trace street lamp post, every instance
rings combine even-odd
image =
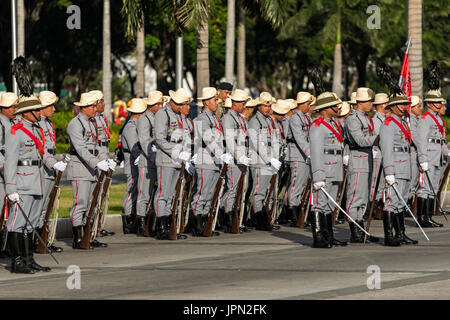
[[[183,36],[178,36],[176,40],[176,81],[175,86],[176,84],[176,89],[178,89],[183,87]]]
[[[17,56],[17,24],[16,20],[17,16],[16,4],[16,0],[11,0],[11,10],[12,20],[11,18],[12,24],[12,60],[14,60]],[[18,91],[17,84],[13,76],[12,75],[12,80],[13,92],[17,94],[18,94]]]

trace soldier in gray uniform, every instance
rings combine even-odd
[[[121,143],[124,156],[124,171],[127,177],[127,186],[126,193],[122,202],[122,205],[124,209],[124,214],[122,217],[124,234],[135,232],[136,223],[135,222],[137,209],[138,187],[138,163],[143,152],[139,141],[137,123],[147,109],[147,106],[143,100],[139,98],[132,98],[130,106],[126,109],[130,116],[130,117],[124,125],[121,135]]]
[[[170,224],[171,207],[173,199],[176,182],[179,176],[182,161],[189,162],[191,158],[191,149],[183,145],[186,133],[180,111],[181,106],[188,104],[193,101],[189,92],[185,88],[181,88],[176,91],[169,90],[170,100],[166,105],[155,114],[155,136],[157,147],[156,161],[157,171],[158,187],[154,199],[154,208],[157,217],[156,226],[156,239],[168,239]]]
[[[238,182],[242,171],[243,166],[248,166],[251,160],[248,156],[248,151],[246,146],[248,133],[246,128],[247,126],[246,121],[241,114],[245,108],[246,102],[250,99],[245,91],[238,89],[230,97],[232,105],[229,112],[222,116],[222,121],[226,145],[226,152],[232,155],[235,160],[229,164],[227,171],[226,185],[227,191],[224,195],[223,198],[225,214],[225,232],[231,232],[233,217],[233,207],[237,193]]]
[[[143,115],[137,121],[138,138],[143,153],[139,156],[138,167],[137,202],[137,235],[143,235],[145,228],[145,218],[149,210],[155,189],[154,186],[157,180],[156,167],[155,163],[157,148],[155,140],[155,115],[163,106],[166,99],[160,91],[151,91],[147,98],[142,99],[147,105],[147,109]],[[156,215],[153,209],[152,214]]]
[[[369,198],[369,202],[377,201],[377,206],[382,206],[382,192],[383,188],[384,178],[380,169],[382,162],[382,158],[380,150],[378,146],[374,145],[372,148],[373,161],[372,176],[370,187]],[[386,93],[379,93],[375,95],[375,100],[373,104],[376,108],[376,112],[373,118],[374,132],[375,136],[379,135],[380,128],[384,121],[389,115],[390,111],[385,108],[390,99]],[[379,172],[381,174],[380,179],[378,190],[375,190],[376,185],[376,181],[378,177]],[[370,205],[367,207],[370,208]],[[368,210],[365,211],[368,213]]]
[[[341,100],[333,92],[324,92],[319,95],[314,110],[319,112],[319,117],[314,120],[309,131],[312,185],[313,186],[310,199],[311,211],[311,226],[313,238],[313,247],[318,248],[330,248],[334,245],[346,245],[347,243],[336,240],[334,236],[332,222],[332,213],[335,206],[325,193],[320,189],[324,188],[334,200],[336,199],[339,183],[343,178],[343,165],[342,161],[343,143],[343,136],[338,125],[332,118],[339,116]]]
[[[74,202],[70,213],[73,229],[73,249],[81,249],[80,245],[83,235],[83,226],[87,223],[86,216],[90,206],[90,200],[97,181],[97,170],[108,171],[110,166],[105,153],[100,154],[98,147],[98,134],[95,121],[97,98],[89,93],[83,93],[80,98],[80,102],[75,102],[76,106],[80,107],[80,113],[70,121],[67,130],[70,145],[69,152],[72,160],[67,164],[67,179],[72,182],[73,196]],[[91,245],[97,247],[106,247],[107,245],[94,240]]]
[[[372,147],[375,142],[377,137],[375,134],[373,121],[368,115],[372,108],[372,102],[374,97],[372,89],[367,88],[358,88],[356,96],[357,106],[353,113],[351,113],[345,121],[344,130],[349,143],[349,147],[350,151],[347,177],[346,198],[347,212],[360,226],[364,227],[363,217],[369,201],[369,189],[373,165],[372,152]],[[349,221],[351,236],[350,242],[358,243],[364,241],[359,230],[353,222]],[[377,242],[378,238],[372,237],[368,239]]]
[[[40,118],[40,110],[42,106],[36,96],[20,96],[19,104],[16,113],[16,122],[5,135],[5,156],[4,171],[6,187],[6,193],[9,200],[8,207],[9,217],[7,223],[9,248],[10,252],[12,273],[35,273],[35,271],[50,271],[50,267],[43,267],[36,263],[33,256],[33,236],[32,231],[37,227],[43,203],[42,176],[43,176],[42,161],[44,154],[44,136],[42,130],[37,123]],[[26,220],[25,214],[28,218],[30,223]]]
[[[310,170],[310,149],[309,132],[311,124],[310,118],[306,116],[312,101],[312,95],[307,92],[299,92],[297,95],[297,107],[290,119],[289,126],[287,133],[288,152],[287,160],[290,167],[290,175],[289,184],[286,191],[285,209],[287,213],[287,218],[291,217],[292,221],[292,226],[296,225],[298,214],[299,214],[301,198],[304,191]]]
[[[53,186],[56,175],[56,170],[63,172],[66,168],[67,164],[65,162],[56,160],[56,135],[53,124],[50,119],[55,114],[55,104],[59,99],[56,94],[50,91],[41,91],[39,95],[39,99],[43,108],[41,111],[41,118],[38,124],[43,130],[45,138],[45,153],[43,159],[43,172],[44,172],[42,184],[43,190],[43,206],[38,225],[40,234],[42,231],[45,215],[49,200],[49,196]],[[48,248],[53,252],[61,252],[64,250],[60,247],[57,247],[52,244]],[[37,239],[35,239],[35,245],[37,245]]]
[[[396,192],[393,188],[394,183],[403,200],[408,198],[411,174],[410,148],[411,140],[411,134],[407,123],[403,117],[406,114],[407,106],[411,102],[403,95],[395,95],[390,97],[389,102],[386,108],[391,108],[391,116],[386,118],[380,129],[379,137],[379,146],[382,154],[384,174],[387,186],[384,190],[384,209],[383,213],[384,241],[384,246],[398,246],[402,244],[419,243],[407,237],[405,233],[404,217],[406,213],[406,208]],[[396,234],[394,238],[392,230],[394,226]]]
[[[272,175],[281,168],[281,163],[279,160],[280,142],[277,136],[277,130],[274,119],[270,116],[271,112],[271,106],[276,100],[267,92],[262,92],[256,102],[258,110],[249,123],[249,158],[251,158],[250,167],[253,184],[253,195],[251,198],[252,217],[253,223],[258,230],[265,230],[264,220],[265,218],[264,205],[264,201],[268,192]]]
[[[421,117],[422,111],[422,100],[417,96],[411,96],[411,105],[409,117],[410,121],[410,129],[412,138],[411,149],[411,177],[410,190],[408,198],[408,205],[412,206],[413,199],[416,193],[419,181],[419,165],[418,158],[417,149],[416,145],[418,136],[417,128]]]
[[[196,145],[194,146],[197,156],[195,163],[197,178],[197,189],[193,197],[191,206],[193,211],[194,221],[194,226],[193,235],[198,236],[202,234],[207,220],[214,193],[215,187],[219,177],[221,168],[223,163],[231,164],[233,158],[231,154],[225,152],[224,141],[223,127],[219,118],[215,113],[218,106],[218,100],[216,88],[207,87],[202,89],[202,97],[197,98],[202,101],[204,110],[198,116],[194,121],[194,134]]]
[[[419,164],[422,172],[419,179],[420,185],[418,192],[418,204],[417,208],[418,220],[422,227],[442,227],[443,225],[437,222],[432,219],[436,199],[434,197],[434,193],[438,191],[444,161],[444,157],[449,155],[449,151],[446,143],[446,125],[444,121],[440,116],[439,113],[444,106],[442,103],[442,97],[439,90],[429,90],[426,95],[424,101],[427,107],[427,111],[421,115],[417,128],[417,140],[416,144],[417,148]],[[428,177],[431,181],[432,185],[429,184]]]

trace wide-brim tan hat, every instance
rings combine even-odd
[[[317,97],[317,100],[315,106],[313,110],[317,111],[330,107],[331,107],[339,104],[343,102],[338,98],[336,94],[332,92],[324,92]]]
[[[256,103],[255,99],[251,99],[251,97],[246,103],[245,107],[248,108],[252,108],[256,107]]]
[[[175,103],[180,104],[188,104],[192,102],[193,100],[192,96],[187,90],[183,88],[179,88],[179,89],[175,91],[169,90],[169,95],[170,97]]]
[[[312,101],[310,105],[310,106],[314,106],[316,104],[317,100],[318,99],[314,96],[312,96]]]
[[[296,103],[298,104],[302,104],[308,102],[308,101],[312,102],[313,98],[312,100],[313,96],[308,92],[298,92],[297,95]]]
[[[225,108],[231,108],[232,104],[232,100],[230,98],[226,98],[226,99],[223,106]]]
[[[266,92],[262,92],[258,98],[256,100],[256,104],[258,105],[262,105],[272,104],[276,103],[276,100],[270,93]]]
[[[387,103],[389,102],[389,96],[385,93],[377,93],[374,100],[373,105],[377,105]]]
[[[415,107],[415,106],[419,105],[421,106],[422,101],[420,97],[418,96],[411,96],[411,108]]]
[[[169,100],[164,96],[162,92],[157,90],[154,90],[149,92],[148,96],[149,97],[143,98],[144,103],[151,106],[159,103],[163,103]]]
[[[15,93],[11,92],[6,92],[2,94],[0,100],[0,107],[4,107],[8,108],[16,104],[18,104],[19,100],[18,96]]]
[[[291,102],[282,99],[278,99],[275,104],[273,104],[271,105],[271,109],[278,114],[283,114],[283,115],[287,113],[291,110]]]
[[[88,107],[86,106],[96,105],[98,100],[95,96],[88,92],[86,93],[81,94],[80,101],[78,102],[74,102],[74,105],[82,107]]]
[[[22,96],[19,98],[19,102],[18,107],[14,115],[29,111],[39,110],[43,108],[37,96],[31,95],[33,96],[27,97]]]
[[[359,102],[365,102],[370,101],[374,99],[374,92],[370,88],[362,87],[360,88],[358,88],[356,92],[356,101]]]
[[[357,104],[356,97],[357,93],[356,92],[352,92],[351,97],[349,98],[351,98],[349,102],[351,105]]]
[[[216,88],[212,87],[206,87],[202,89],[202,96],[197,98],[199,99],[197,100],[207,100],[212,98],[216,96],[217,96],[217,92]]]
[[[135,113],[142,113],[146,111],[147,110],[147,106],[143,99],[139,98],[133,98],[130,105],[127,109],[128,112]]]
[[[340,115],[341,117],[345,116],[349,113],[351,108],[349,103],[346,101],[344,102],[342,102],[342,104],[340,108],[341,110]]]
[[[297,108],[297,101],[293,99],[286,99],[286,101],[290,103],[290,108],[291,110]]]
[[[103,98],[104,100],[104,95],[102,91],[98,90],[92,90],[88,92],[90,94],[94,96],[97,100],[98,101],[102,100]]]
[[[406,96],[407,95],[401,94],[403,95],[397,94],[395,95],[390,97],[387,106],[384,108],[386,109],[398,104],[411,104],[411,103]]]
[[[442,103],[443,99],[440,90],[428,90],[426,94],[424,100],[424,102],[431,102]]]
[[[50,91],[41,91],[39,94],[39,99],[43,107],[48,107],[46,106],[54,105],[59,99],[56,95],[56,94]]]
[[[240,89],[236,89],[229,97],[230,99],[234,101],[241,102],[245,101],[246,102],[250,100],[248,99],[251,99],[245,91]]]

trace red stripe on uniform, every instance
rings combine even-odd
[[[198,203],[199,200],[201,196],[201,193],[203,185],[203,169],[201,169],[201,183],[199,191],[199,195],[197,200],[195,204],[194,211],[194,216],[196,216],[196,210]]]

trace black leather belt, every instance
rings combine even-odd
[[[443,144],[445,141],[445,139],[428,139],[429,144],[430,143]]]
[[[102,147],[109,147],[109,142],[105,141],[99,141],[99,146]]]
[[[131,151],[127,149],[123,148],[122,147],[122,151],[125,153],[131,153]]]
[[[410,147],[393,147],[394,152],[404,152],[409,153],[410,151]]]
[[[54,155],[56,155],[56,149],[47,149],[47,153]]]
[[[95,156],[96,156],[100,153],[99,152],[98,150],[93,150],[89,149],[88,151]],[[76,155],[78,156],[77,152],[73,150],[70,150],[69,153],[71,155]]]
[[[368,147],[358,148],[360,147],[356,148],[352,148],[349,144],[349,149],[355,151],[370,152],[372,149],[372,147]]]
[[[37,166],[41,167],[42,165],[42,160],[25,160],[21,161],[19,160],[17,164],[19,166]]]
[[[340,150],[329,149],[325,149],[324,152],[324,154],[331,155],[338,155],[342,154],[342,151]]]

